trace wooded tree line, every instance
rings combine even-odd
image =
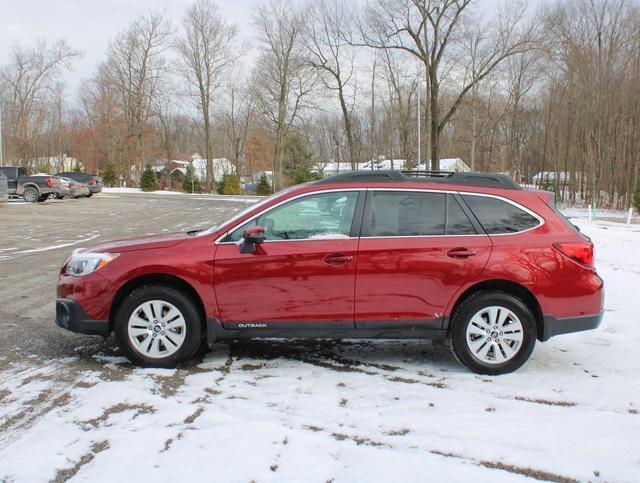
[[[149,161],[174,159],[198,151],[210,162],[205,187],[215,189],[211,158],[227,157],[241,174],[273,169],[275,190],[281,188],[319,162],[358,163],[381,157],[418,163],[431,159],[430,169],[439,169],[439,158],[460,157],[475,170],[507,172],[524,182],[540,171],[552,172],[551,185],[571,202],[580,200],[619,207],[628,207],[639,181],[640,123],[640,4],[639,0],[559,0],[528,9],[525,0],[509,1],[490,11],[483,0],[267,0],[258,8],[252,23],[240,26],[228,23],[212,0],[198,0],[186,9],[182,18],[171,22],[161,13],[145,13],[111,39],[103,61],[75,93],[63,84],[65,72],[80,61],[81,52],[64,41],[15,46],[0,73],[5,161],[34,167],[38,158],[68,154],[82,160],[88,170],[111,169],[131,184]],[[241,42],[241,29],[256,32],[257,40],[251,45]],[[561,189],[561,179],[567,179],[567,190]]]

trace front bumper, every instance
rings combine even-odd
[[[603,312],[594,315],[563,318],[557,318],[545,315],[543,323],[543,332],[541,340],[545,341],[554,336],[563,334],[596,329],[600,324],[603,317]]]
[[[91,335],[99,335],[105,337],[109,337],[109,325],[107,320],[92,320],[85,312],[76,300],[59,298],[56,303],[56,325],[62,328],[69,330],[73,332]]]

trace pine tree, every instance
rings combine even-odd
[[[104,186],[110,187],[114,187],[118,184],[118,180],[114,164],[112,163],[107,163],[102,173],[102,178]]]
[[[238,195],[243,194],[243,190],[240,181],[240,177],[236,175],[224,174],[222,182],[222,186],[218,193],[229,195]]]
[[[143,173],[140,184],[140,188],[144,191],[155,191],[157,188],[157,180],[156,175],[149,164],[147,164]]]
[[[264,196],[269,195],[271,192],[271,188],[268,182],[268,180],[266,174],[262,174],[260,178],[256,189],[257,195]]]
[[[640,184],[637,185],[634,195],[634,204],[637,210],[640,212]]]
[[[195,175],[192,163],[189,163],[186,167],[186,173],[183,182],[183,191],[191,193],[201,193],[201,187],[199,178]]]

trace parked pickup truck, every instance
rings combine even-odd
[[[28,202],[44,202],[53,193],[58,193],[61,189],[61,179],[48,175],[41,175],[27,176],[25,167],[0,167],[0,171],[8,178],[8,193],[10,197],[21,197]]]

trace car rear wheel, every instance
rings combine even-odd
[[[479,374],[496,375],[515,371],[527,361],[535,345],[536,337],[536,326],[534,317],[529,308],[518,298],[505,292],[491,291],[489,292],[480,292],[463,301],[456,310],[452,318],[449,342],[456,357],[466,367]]]
[[[120,348],[128,359],[134,364],[146,367],[172,368],[192,358],[200,347],[202,328],[201,317],[191,299],[181,292],[171,287],[156,285],[137,288],[126,298],[117,311],[115,321],[115,335]]]
[[[23,194],[23,199],[28,202],[33,203],[37,202],[39,197],[39,194],[37,189],[32,187],[28,187],[24,189]]]

